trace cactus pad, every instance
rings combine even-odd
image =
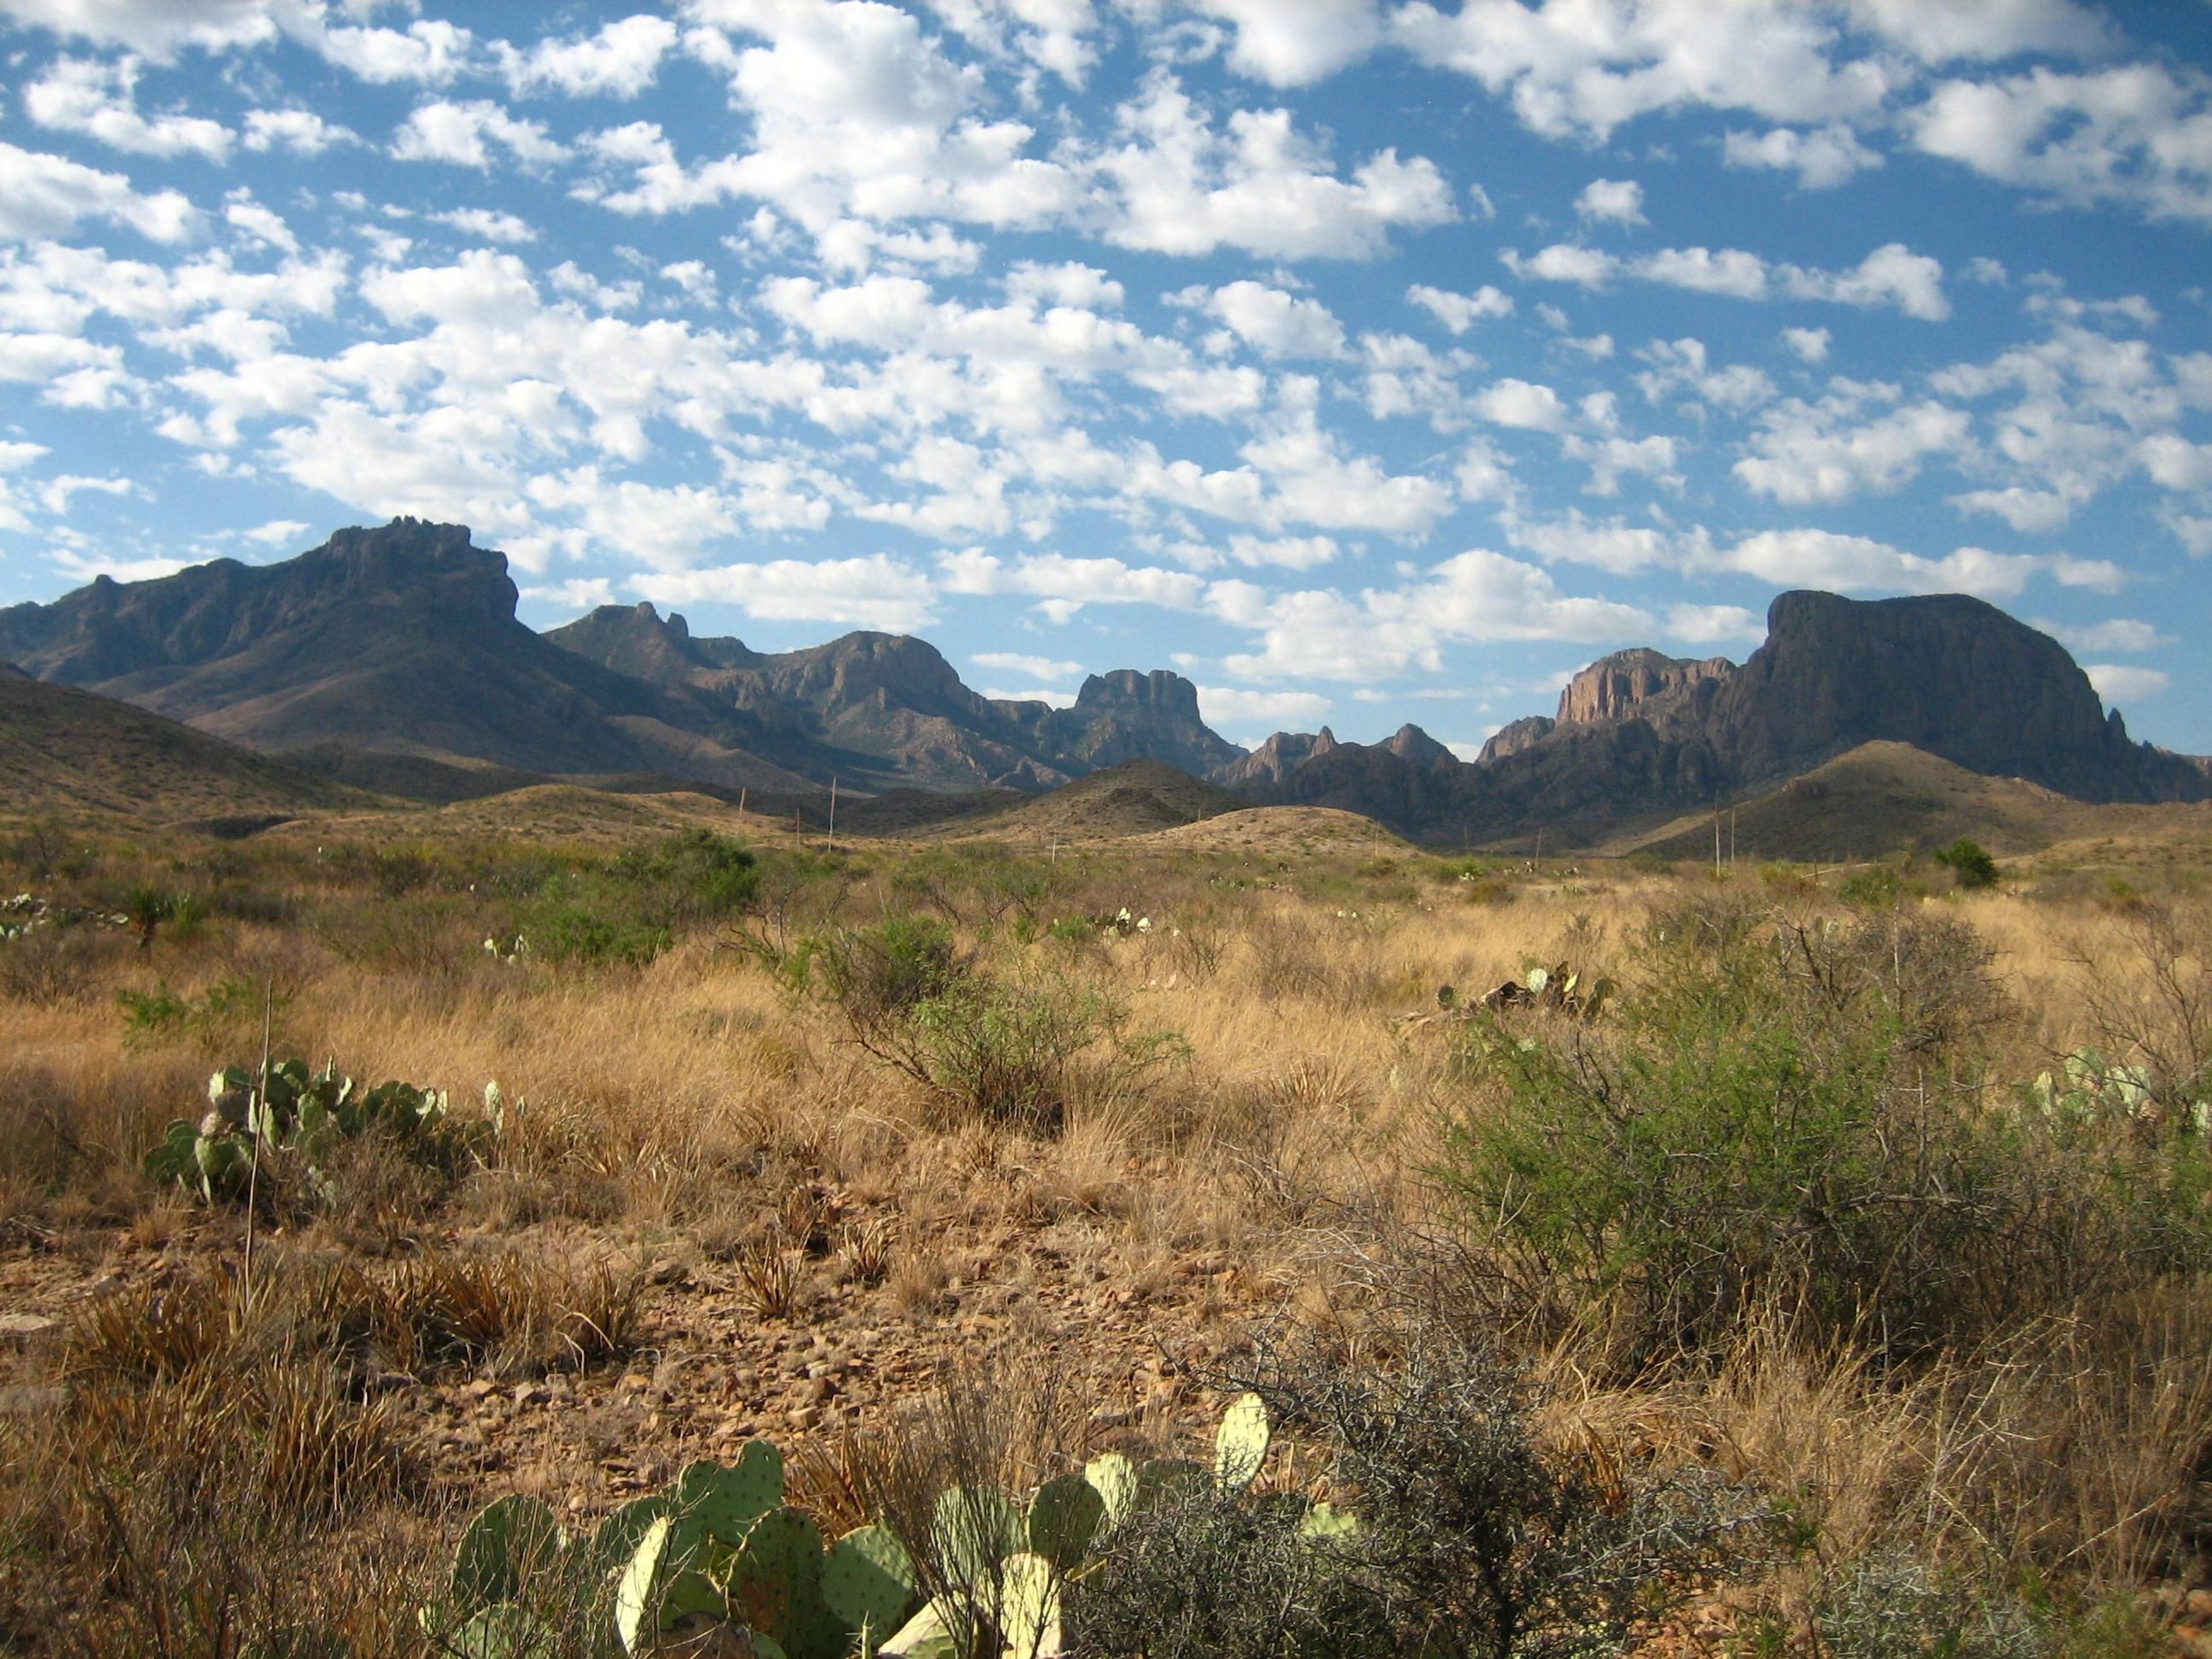
[[[1272,1437],[1266,1407],[1259,1395],[1247,1391],[1232,1402],[1225,1413],[1216,1436],[1215,1480],[1223,1491],[1240,1491],[1252,1483],[1263,1466]]]

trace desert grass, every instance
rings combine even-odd
[[[643,1276],[730,1284],[796,1377],[837,1309],[872,1328],[902,1323],[957,1358],[975,1306],[1008,1310],[991,1328],[1065,1355],[1091,1341],[1085,1322],[1024,1308],[1158,1309],[1154,1352],[1228,1353],[1256,1322],[1352,1330],[1424,1300],[1447,1305],[1467,1219],[1434,1176],[1443,1121],[1465,1100],[1446,1022],[1419,1018],[1553,963],[1633,983],[1652,917],[1696,902],[1836,914],[1838,873],[1444,860],[1358,848],[965,854],[902,880],[914,854],[891,843],[769,867],[753,915],[679,930],[647,961],[502,960],[483,943],[527,930],[539,892],[592,878],[607,847],[454,836],[347,852],[299,825],[248,851],[87,838],[69,869],[6,872],[88,912],[134,881],[204,895],[209,920],[138,949],[94,931],[64,968],[0,982],[0,1207],[20,1255],[11,1299],[74,1310],[65,1343],[9,1357],[13,1388],[74,1389],[59,1437],[12,1442],[9,1523],[43,1566],[5,1583],[9,1640],[56,1652],[40,1624],[64,1590],[107,1610],[67,1625],[85,1650],[219,1651],[191,1633],[210,1620],[281,1620],[301,1597],[361,1655],[410,1650],[386,1605],[313,1565],[337,1553],[431,1577],[456,1510],[502,1489],[497,1472],[426,1474],[386,1374],[436,1390],[565,1372],[599,1378],[609,1449],[661,1433]],[[2067,1607],[2204,1577],[2212,1541],[2212,1283],[2185,1276],[2051,1309],[1978,1345],[1902,1370],[1851,1345],[1807,1346],[1778,1314],[1695,1366],[1625,1381],[1608,1374],[1598,1331],[1486,1330],[1541,1385],[1546,1440],[1592,1465],[1705,1466],[1787,1506],[1797,1556],[1762,1582],[1806,1620],[1822,1574],[1899,1550],[1978,1583],[2042,1586]],[[139,1176],[139,1162],[173,1117],[198,1115],[209,1070],[256,1059],[265,1018],[273,1051],[444,1089],[465,1112],[496,1082],[507,1131],[485,1165],[442,1186],[367,1153],[337,1172],[338,1201],[267,1218],[264,1278],[351,1285],[345,1317],[234,1310],[205,1342],[255,1379],[225,1411],[191,1391],[207,1361],[131,1362],[176,1308],[233,1281],[246,1224]],[[1054,1125],[963,1121],[925,1085],[871,1058],[831,1000],[776,972],[762,945],[926,907],[986,972],[1045,972],[1114,1000],[1133,1030],[1176,1034],[1172,1060],[1139,1074],[1079,1068]],[[2024,1082],[2084,1043],[2156,1042],[2167,1068],[2212,1057],[2191,1023],[2207,933],[2185,902],[2017,880],[1996,893],[1906,892],[1900,903],[1961,921],[1989,948],[2002,1006],[1986,1034],[1998,1087]],[[323,1469],[344,1498],[295,1526],[254,1497],[223,1547],[283,1540],[237,1583],[197,1578],[168,1558],[117,1581],[94,1563],[147,1515],[106,1510],[84,1471],[212,1413],[204,1434],[244,1468]],[[1107,1430],[1172,1440],[1196,1403],[1189,1364],[1158,1358]],[[223,986],[255,1014],[134,1026],[115,994],[165,992],[190,1009],[224,1008]],[[843,1426],[777,1427],[829,1491]],[[132,1488],[204,1515],[209,1495],[164,1465]],[[121,1361],[88,1361],[100,1320]]]

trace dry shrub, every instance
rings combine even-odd
[[[106,988],[133,958],[128,940],[119,933],[107,933],[89,926],[38,927],[12,940],[0,941],[0,997],[34,1006],[51,1007],[89,1001]]]
[[[1316,915],[1304,908],[1255,910],[1245,925],[1250,985],[1261,996],[1274,1000],[1300,1000],[1340,1008],[1360,1007],[1370,1002],[1382,978],[1376,925],[1361,917]]]

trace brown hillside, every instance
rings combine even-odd
[[[921,831],[925,836],[977,836],[1030,844],[1088,842],[1145,835],[1243,810],[1250,803],[1162,761],[1137,760],[1107,768],[1006,811],[958,821]]]
[[[9,672],[0,679],[0,814],[98,811],[150,822],[286,816],[310,810],[366,805],[369,798],[120,701]]]
[[[2102,835],[2154,835],[2168,820],[2203,818],[2203,808],[2193,805],[2094,805],[2078,801],[2021,779],[1984,776],[1904,743],[1868,743],[1774,790],[1732,805],[1737,858],[1844,863],[1904,850],[1927,851],[1969,837],[2002,856],[2034,852],[2062,842]],[[1655,853],[1670,859],[1710,859],[1713,850],[1713,816],[1704,809],[1612,843],[1606,851]]]

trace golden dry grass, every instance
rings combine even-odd
[[[380,1498],[375,1528],[429,1528],[440,1510],[518,1486],[597,1509],[687,1457],[763,1431],[815,1458],[984,1341],[1048,1349],[1099,1401],[1093,1431],[1175,1440],[1208,1411],[1189,1370],[1266,1317],[1358,1320],[1454,1218],[1428,1170],[1454,1088],[1444,1036],[1401,1018],[1554,961],[1631,978],[1648,917],[1722,885],[1706,874],[1603,862],[1462,872],[1317,814],[1235,813],[1053,864],[1038,921],[1133,911],[1150,929],[1028,937],[963,887],[947,901],[961,941],[995,963],[1029,963],[1115,996],[1138,1027],[1176,1031],[1188,1049],[1165,1073],[1077,1088],[1057,1134],[951,1121],[918,1085],[872,1061],[823,1000],[793,994],[724,928],[696,929],[641,968],[498,962],[480,949],[493,906],[459,865],[395,898],[378,896],[372,875],[317,876],[316,854],[362,827],[331,820],[291,829],[243,878],[296,888],[301,908],[288,921],[220,916],[194,939],[106,946],[72,987],[0,1005],[0,1133],[15,1149],[0,1183],[15,1251],[0,1279],[9,1308],[65,1314],[88,1297],[234,1259],[240,1224],[149,1188],[137,1162],[215,1063],[251,1060],[258,1025],[134,1036],[112,1000],[117,986],[198,997],[226,978],[265,988],[278,1051],[447,1089],[465,1103],[496,1079],[512,1123],[496,1164],[447,1193],[424,1193],[387,1169],[358,1168],[337,1212],[287,1218],[284,1249],[370,1264],[508,1245],[560,1263],[613,1261],[653,1274],[646,1360],[550,1363],[565,1393],[507,1407],[514,1364],[425,1370],[378,1409],[380,1425],[431,1470],[433,1498]],[[2212,1435],[2212,1290],[2169,1284],[2129,1309],[2060,1310],[2009,1343],[1899,1377],[1765,1334],[1701,1376],[1602,1386],[1571,1339],[1531,1359],[1550,1388],[1546,1432],[1590,1457],[1700,1460],[1788,1499],[1837,1560],[1899,1540],[1978,1568],[1993,1557],[2106,1587],[2184,1571],[2205,1437]],[[2001,1066],[2022,1079],[2099,1033],[2084,975],[2125,975],[2143,960],[2140,904],[2058,878],[2057,897],[2021,890],[1907,900],[1965,920],[1988,945],[2016,1014],[1997,1036]],[[520,843],[562,860],[690,823],[733,824],[719,803],[548,790],[407,816],[429,855]],[[876,844],[810,878],[814,912],[867,921],[900,905],[906,849]],[[109,851],[112,878],[171,857],[173,880],[205,884],[193,848]],[[1793,873],[1770,880],[1743,870],[1731,885],[1765,903],[1833,903]],[[44,1386],[36,1352],[10,1358],[16,1387]],[[769,1307],[756,1278],[784,1273],[789,1307]],[[961,880],[981,879],[1006,860],[986,849]]]

